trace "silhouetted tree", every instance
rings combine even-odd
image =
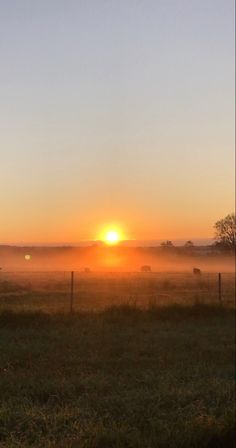
[[[233,250],[235,249],[235,240],[236,226],[235,215],[236,214],[233,213],[229,214],[224,218],[216,222],[214,226],[216,232],[215,233],[215,239],[218,246],[224,249]]]
[[[194,243],[190,240],[188,240],[184,245],[184,253],[191,255],[190,254],[192,255],[194,250]]]
[[[172,242],[173,241],[168,240],[166,241],[161,243],[161,246],[164,248],[173,248],[174,246]]]
[[[193,248],[194,247],[194,243],[190,240],[188,240],[184,245],[185,248]]]

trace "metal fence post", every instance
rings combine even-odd
[[[218,276],[218,293],[219,303],[222,304],[222,284],[221,273],[219,273]]]
[[[74,291],[74,273],[72,270],[71,275],[70,296],[70,313],[73,313],[73,307]]]

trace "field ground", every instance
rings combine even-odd
[[[204,303],[215,304],[219,302],[218,287],[218,273],[205,273],[200,277],[196,277],[191,273],[92,273],[86,274],[79,272],[74,272],[74,298],[73,307],[75,311],[92,311],[103,310],[112,305],[120,305],[126,303],[134,304],[142,308],[152,305],[169,305],[175,303],[185,304]],[[71,272],[21,272],[9,273],[1,271],[0,276],[0,310],[8,309],[21,311],[25,310],[36,311],[41,310],[47,312],[68,312],[70,308],[70,290]],[[222,301],[225,306],[233,306],[235,298],[235,277],[233,273],[222,273]]]
[[[40,448],[177,448],[222,448],[234,446],[235,354],[234,350],[235,322],[233,308],[197,304],[193,305],[150,306],[143,309],[128,305],[110,308],[103,311],[76,313],[70,316],[64,313],[48,313],[36,311],[5,310],[0,313],[0,448],[22,448],[31,447]]]

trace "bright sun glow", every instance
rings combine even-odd
[[[114,230],[108,230],[110,231],[106,232],[105,237],[104,239],[106,243],[112,245],[117,244],[120,240],[120,236],[118,231]]]

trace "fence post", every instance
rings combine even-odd
[[[71,274],[70,295],[70,313],[73,313],[73,307],[74,291],[74,273],[72,270]]]
[[[219,303],[222,304],[222,286],[221,277],[221,273],[219,273],[218,276],[218,293]]]

